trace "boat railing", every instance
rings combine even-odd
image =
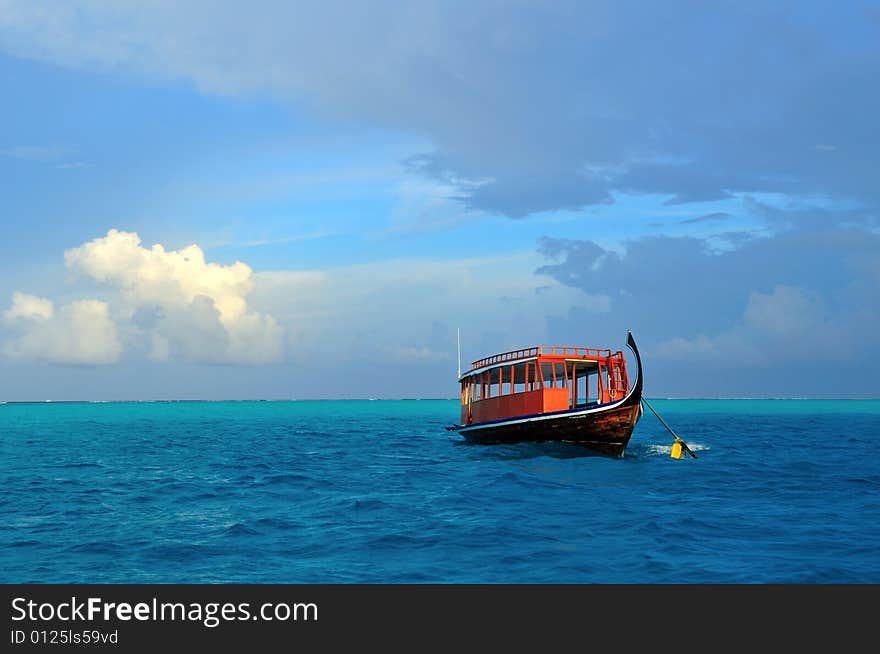
[[[541,347],[531,347],[502,353],[490,356],[473,362],[473,368],[478,368],[503,362],[535,357],[540,354]]]
[[[602,349],[585,347],[563,346],[536,346],[538,347],[525,348],[502,353],[483,358],[473,362],[473,368],[475,369],[504,362],[530,358],[543,355],[555,355],[601,359],[612,357],[611,349]],[[617,358],[623,358],[622,352],[618,351],[613,356]]]

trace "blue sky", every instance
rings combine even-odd
[[[0,280],[0,400],[54,399],[454,397],[455,328],[462,327],[466,360],[539,342],[621,347],[630,328],[644,349],[649,396],[878,397],[880,352],[879,112],[880,8],[877,3],[677,3],[561,2],[188,3],[32,2],[1,0],[0,5],[0,216],[3,274]]]

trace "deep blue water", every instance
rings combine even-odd
[[[470,446],[443,427],[457,419],[457,401],[358,401],[0,405],[0,582],[880,582],[880,401],[732,400],[658,400],[653,404],[699,455],[699,460],[670,460],[670,437],[649,412],[642,417],[624,459],[605,458],[573,445]]]

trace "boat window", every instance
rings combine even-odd
[[[541,374],[543,376],[544,384],[544,388],[549,388],[553,387],[553,364],[549,362],[543,362],[540,364]]]
[[[564,362],[554,362],[554,371],[555,375],[554,386],[556,388],[566,388],[566,381],[567,376]]]
[[[497,397],[501,394],[501,390],[499,387],[499,382],[501,375],[501,368],[495,368],[489,370],[487,373],[488,382],[490,387],[488,395],[491,397]]]
[[[471,393],[474,400],[486,399],[534,390],[540,389],[541,372],[537,368],[537,362],[533,360],[512,364],[508,364],[492,368],[480,373],[475,374],[464,382],[472,381]],[[551,364],[544,363],[543,367],[545,379],[552,379],[552,374]],[[559,366],[559,375],[563,376],[563,369]],[[545,386],[550,387],[549,380]],[[564,376],[562,385],[564,388]]]
[[[589,377],[588,372],[582,365],[580,370],[575,364],[574,369],[574,381],[572,393],[572,406],[584,406],[589,403]]]
[[[526,381],[527,381],[526,374],[526,368],[529,363],[521,363],[514,366],[514,393],[520,393],[527,390]]]
[[[541,362],[541,371],[543,375],[544,383],[545,388],[567,388],[565,364],[562,362]]]

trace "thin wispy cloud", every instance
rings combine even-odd
[[[244,240],[231,239],[212,241],[205,246],[210,249],[231,248],[256,248],[305,242],[346,235],[344,232],[332,230],[319,231],[283,236]]]
[[[679,224],[694,224],[710,222],[717,222],[730,220],[732,216],[725,212],[713,212],[715,213],[707,214],[702,216],[690,218],[679,221]]]
[[[60,163],[57,167],[60,169],[69,170],[73,170],[91,168],[92,164],[82,161],[71,161]]]
[[[340,232],[330,231],[317,232],[265,239],[258,239],[242,242],[236,245],[243,247],[260,247],[272,245],[288,244],[327,238],[340,235]]]
[[[0,148],[0,156],[27,161],[40,162],[57,162],[73,154],[72,150],[68,148],[59,146],[33,145],[19,145],[10,147]]]
[[[92,164],[77,158],[77,150],[68,147],[51,145],[19,145],[0,149],[0,158],[4,158],[37,164],[49,165],[57,169],[68,170],[90,168]]]

